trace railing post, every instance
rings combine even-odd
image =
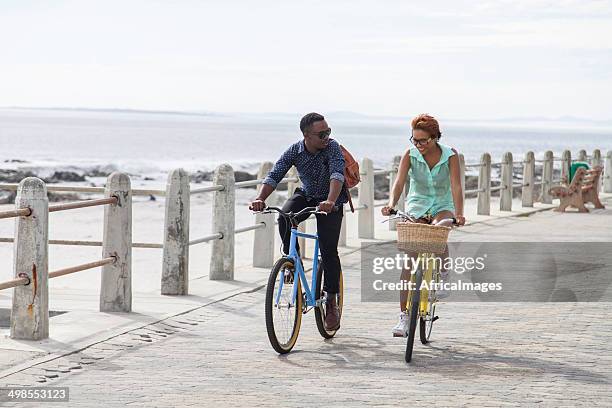
[[[523,167],[523,173],[522,200],[522,207],[533,207],[534,202],[533,193],[534,195],[535,172],[535,156],[532,151],[528,151],[525,156]]]
[[[267,175],[273,168],[273,163],[268,161],[266,162],[262,162],[258,171],[257,179],[264,179]],[[268,205],[275,206],[277,203],[276,195],[276,191],[273,191],[266,200]],[[260,192],[263,185],[261,183],[257,185],[257,195]]]
[[[254,230],[253,255],[253,266],[265,268],[271,267],[274,263],[275,231],[274,213],[266,214],[255,214],[255,224],[264,223],[265,228]],[[263,162],[260,167],[257,178],[261,179],[265,178],[274,165],[270,162]],[[294,183],[288,182],[288,198],[294,193],[291,189],[295,190],[296,187]],[[291,173],[295,173],[295,169],[293,166],[287,177],[293,177]],[[258,185],[258,193],[262,186]],[[274,203],[274,197],[271,202]],[[273,192],[270,197],[274,195]]]
[[[365,158],[362,160],[361,171],[361,180],[358,191],[359,197],[359,206],[366,205],[365,209],[359,211],[358,216],[358,238],[374,239],[374,172],[372,159]]]
[[[346,247],[347,243],[347,216],[350,211],[350,209],[348,206],[344,206],[344,212],[341,225],[340,233],[339,237],[338,246],[341,246]]]
[[[15,278],[19,278],[21,274],[27,274],[30,280],[30,284],[26,286],[18,286],[13,289],[13,298],[11,320],[10,337],[15,339],[38,340],[49,338],[48,282],[48,202],[46,186],[39,178],[29,177],[20,181],[15,202],[16,209],[29,207],[33,212],[29,217],[16,217],[15,224],[14,255],[14,270]]]
[[[604,175],[603,173],[604,183],[604,192],[607,193],[612,193],[612,150],[608,151],[607,152],[605,166]]]
[[[166,189],[163,252],[163,258],[161,288],[161,295],[187,295],[189,278],[189,237],[190,215],[190,186],[188,173],[182,169],[175,169],[169,174]]]
[[[502,188],[500,191],[500,211],[512,211],[513,187],[513,156],[511,152],[506,152],[503,157],[502,161],[501,172],[501,184]]]
[[[591,158],[590,162],[591,168],[594,168],[601,165],[602,164],[601,153],[600,149],[594,149]],[[597,187],[597,192],[601,191],[601,187],[603,182],[603,180],[600,176],[599,185],[595,187]]]
[[[571,152],[568,150],[564,150],[562,154],[561,169],[561,179],[562,183],[567,184],[568,184],[572,181],[569,178],[570,171],[571,165]]]
[[[489,153],[483,153],[481,157],[481,166],[479,171],[478,186],[479,191],[477,195],[478,197],[478,202],[477,215],[490,215],[491,187],[491,157]]]
[[[213,184],[223,186],[223,190],[214,192],[213,203],[212,233],[221,233],[223,238],[212,240],[209,280],[234,280],[234,240],[235,236],[234,232],[235,226],[235,180],[233,168],[228,164],[223,164],[215,169],[213,180]]]
[[[287,174],[287,177],[292,178],[298,178],[298,181],[294,182],[292,181],[288,182],[288,198],[290,198],[294,193],[296,188],[300,187],[301,183],[299,180],[297,169],[293,165]]]
[[[548,204],[552,204],[552,197],[550,194],[550,189],[552,186],[554,163],[554,156],[552,151],[546,151],[544,157],[543,167],[542,174],[542,190],[541,199],[542,203]]]
[[[105,205],[104,210],[103,253],[103,258],[114,256],[117,260],[112,264],[102,266],[101,282],[100,312],[130,312],[132,307],[132,278],[131,274],[132,262],[131,258],[132,248],[132,198],[130,178],[126,174],[115,172],[108,177],[105,189],[105,197],[117,197],[119,203],[112,205]]]
[[[577,160],[581,162],[586,162],[587,160],[587,155],[586,150],[582,149],[578,152]]]
[[[601,166],[602,162],[600,149],[594,149],[591,159],[591,167]]]
[[[389,178],[390,183],[389,186],[389,191],[391,195],[393,188],[395,181],[399,175],[398,171],[399,169],[399,165],[401,160],[401,156],[397,155],[399,156],[394,156],[392,164],[392,171]],[[400,196],[396,206],[400,211],[405,211],[405,198],[407,192],[405,188],[404,188]],[[396,229],[397,219],[394,219],[388,222],[390,231],[395,231]]]
[[[465,189],[466,179],[465,172],[466,174],[465,165],[465,159],[463,154],[459,154],[459,159],[460,175],[462,194],[462,198],[465,203]]]

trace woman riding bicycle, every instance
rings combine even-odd
[[[465,225],[465,219],[463,213],[463,196],[461,184],[459,159],[457,150],[438,142],[441,137],[438,120],[427,114],[421,114],[412,120],[412,135],[410,139],[414,146],[405,152],[399,165],[398,174],[391,192],[388,205],[382,208],[382,214],[388,216],[397,203],[403,191],[407,176],[411,177],[406,203],[406,212],[421,223],[438,224],[446,220],[455,218],[458,225]],[[400,293],[400,312],[399,321],[392,331],[395,336],[404,336],[408,328],[409,321],[407,310],[408,291],[403,289]],[[405,281],[410,281],[410,269],[403,269],[400,280]],[[437,297],[442,298],[449,295],[443,288],[437,292]],[[448,279],[448,271],[441,270],[441,282]]]

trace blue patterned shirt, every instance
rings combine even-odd
[[[293,144],[284,152],[271,171],[263,181],[262,184],[267,184],[275,188],[294,164],[300,177],[305,195],[319,202],[327,200],[331,180],[338,180],[343,183],[344,181],[344,169],[345,163],[340,146],[337,141],[330,139],[329,143],[325,149],[321,150],[314,154],[307,151],[303,138],[302,140]],[[335,203],[340,205],[346,203],[348,200],[344,187]]]

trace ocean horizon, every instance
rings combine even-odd
[[[289,145],[302,138],[298,125],[301,114],[271,113],[265,114],[159,111],[143,111],[124,109],[81,109],[55,108],[51,109],[1,108],[0,113],[0,168],[29,171],[41,176],[49,175],[56,171],[71,171],[82,173],[96,169],[108,171],[118,170],[153,179],[164,179],[170,169],[181,167],[191,172],[212,170],[221,163],[229,163],[237,170],[254,172],[262,161],[275,161]],[[547,149],[558,155],[567,148],[575,155],[581,148],[590,154],[598,147],[604,156],[612,147],[612,122],[575,118],[548,119],[544,118],[510,118],[500,120],[440,120],[443,134],[441,143],[448,144],[463,153],[467,163],[477,162],[483,152],[490,152],[494,162],[509,150],[518,158],[531,149],[540,158]],[[410,118],[368,116],[349,112],[333,112],[325,115],[332,130],[332,137],[347,147],[358,159],[369,156],[377,167],[388,167],[393,156],[402,154],[410,145]]]

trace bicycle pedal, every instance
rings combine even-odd
[[[432,323],[436,321],[437,319],[438,321],[439,316],[434,316],[432,319]]]

